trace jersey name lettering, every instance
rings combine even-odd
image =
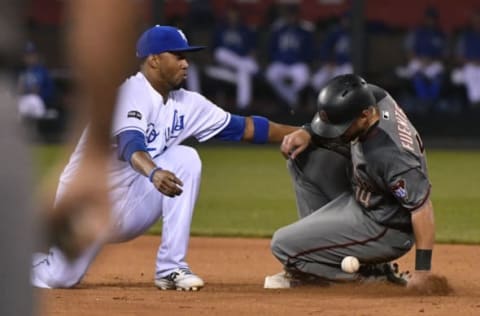
[[[413,148],[414,141],[411,130],[409,126],[409,122],[408,119],[403,111],[396,105],[395,108],[395,115],[397,122],[397,129],[400,140],[400,142],[403,148],[408,150],[411,151],[415,151],[414,146]]]

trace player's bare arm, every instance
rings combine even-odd
[[[183,191],[181,187],[183,184],[181,180],[177,178],[175,174],[167,170],[164,170],[155,165],[155,164],[148,153],[143,151],[138,151],[133,153],[131,157],[130,162],[134,169],[143,175],[149,178],[158,191],[170,197],[179,196]]]
[[[430,273],[431,263],[431,256],[434,244],[435,234],[435,228],[433,207],[429,198],[422,207],[412,213],[412,222],[416,244],[416,258],[415,271],[413,274],[411,279],[408,284],[409,287],[418,287],[422,284]]]
[[[280,143],[285,136],[299,129],[298,127],[287,125],[280,124],[261,118],[264,122],[262,123],[268,123],[268,135],[266,140],[271,143]],[[245,117],[245,127],[242,139],[244,141],[251,142],[255,142],[255,138],[256,134],[258,135],[260,129],[262,128],[260,124],[256,123],[259,117]]]

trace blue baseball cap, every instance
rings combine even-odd
[[[190,46],[184,33],[179,29],[169,26],[157,25],[147,30],[142,34],[137,42],[136,49],[136,56],[139,58],[144,58],[150,55],[159,54],[165,52],[173,52],[196,51],[206,48],[203,46]]]

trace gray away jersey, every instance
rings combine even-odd
[[[351,143],[352,167],[352,185],[356,200],[362,207],[365,213],[377,222],[386,226],[408,231],[412,231],[411,220],[411,212],[422,206],[429,196],[431,186],[428,177],[423,145],[417,132],[405,114],[390,95],[377,86],[369,85],[374,92],[379,110],[380,119],[378,123],[370,129],[366,136]]]

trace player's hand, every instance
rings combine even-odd
[[[431,273],[429,272],[431,271],[414,271],[410,277],[410,278],[407,283],[407,288],[414,289],[419,289],[423,287],[425,285],[426,281]]]
[[[280,148],[283,155],[286,159],[294,159],[302,152],[307,148],[311,140],[311,135],[307,131],[303,129],[298,130],[289,134],[284,137]]]
[[[184,191],[180,188],[183,186],[183,182],[175,176],[175,174],[167,170],[157,170],[152,177],[152,181],[157,190],[166,195],[170,197],[174,197],[180,195]]]
[[[449,284],[448,280],[443,276],[436,275],[428,271],[414,271],[412,275],[407,284],[407,288],[417,294],[424,295],[447,295],[453,292],[453,290]]]

